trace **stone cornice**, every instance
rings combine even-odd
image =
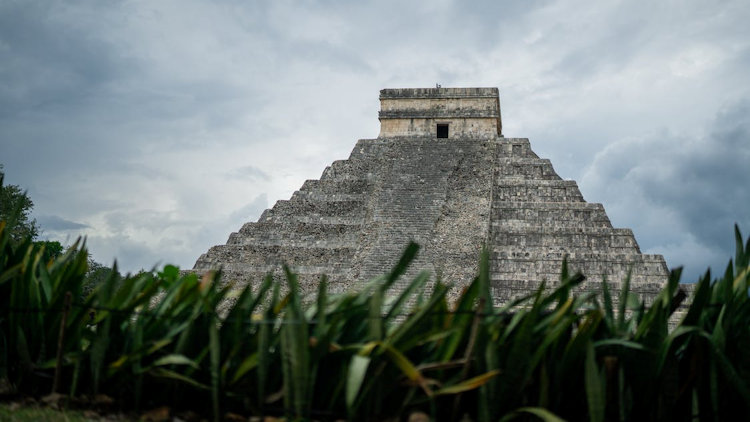
[[[395,89],[384,89],[380,91],[380,99],[421,98],[499,98],[499,88],[397,88]]]

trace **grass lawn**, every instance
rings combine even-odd
[[[67,422],[88,421],[92,419],[85,417],[83,411],[63,410],[56,410],[37,406],[13,405],[6,403],[0,403],[0,421],[4,422],[7,421],[63,421]]]

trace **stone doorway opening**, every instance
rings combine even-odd
[[[437,124],[437,138],[448,138],[449,132],[449,125],[447,124]]]

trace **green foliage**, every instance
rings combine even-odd
[[[47,263],[59,257],[63,254],[65,247],[58,241],[37,241],[33,243],[44,248],[42,255],[42,261]]]
[[[43,260],[43,247],[30,241],[14,242],[0,222],[0,377],[18,391],[42,395],[50,392],[66,292],[75,298],[65,322],[61,373],[64,392],[74,395],[104,393],[115,397],[124,407],[151,407],[165,403],[199,410],[217,419],[227,410],[302,419],[382,420],[421,409],[439,420],[457,420],[466,415],[477,421],[520,420],[747,420],[750,415],[750,315],[749,284],[750,238],[745,245],[737,229],[737,255],[721,278],[712,280],[709,273],[698,282],[690,306],[674,330],[668,327],[683,296],[678,286],[679,271],[673,272],[666,286],[649,306],[629,292],[628,282],[614,295],[604,282],[602,295],[574,293],[584,278],[563,266],[560,281],[497,309],[491,300],[488,251],[483,252],[478,277],[461,292],[453,307],[446,298],[451,287],[439,281],[427,288],[428,274],[420,273],[397,292],[393,288],[417,253],[417,245],[411,245],[393,271],[356,291],[329,296],[325,279],[313,301],[302,301],[295,274],[286,268],[284,285],[269,276],[255,289],[220,284],[220,273],[181,274],[175,266],[122,278],[115,269],[87,295],[81,295],[88,269],[88,253],[79,243],[52,261]]]
[[[82,291],[85,297],[89,294],[98,286],[113,277],[117,280],[121,279],[122,275],[117,271],[116,266],[110,267],[104,265],[96,261],[89,255],[87,262],[88,264],[88,269],[86,273],[84,283],[82,287]]]
[[[83,411],[61,410],[56,410],[48,408],[43,408],[35,406],[22,406],[15,408],[11,405],[0,403],[0,421],[25,422],[37,422],[41,421],[48,422],[86,422],[91,421],[91,417],[86,417]]]
[[[33,203],[29,196],[18,185],[7,185],[3,183],[4,175],[2,164],[0,167],[0,221],[6,221],[7,227],[11,237],[14,241],[18,242],[28,238],[36,238],[39,230],[35,219],[30,218],[30,214],[33,207]]]

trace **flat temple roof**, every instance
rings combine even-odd
[[[384,89],[380,90],[380,99],[419,98],[499,98],[499,88],[486,88],[482,87],[468,88],[444,88],[406,88]]]

